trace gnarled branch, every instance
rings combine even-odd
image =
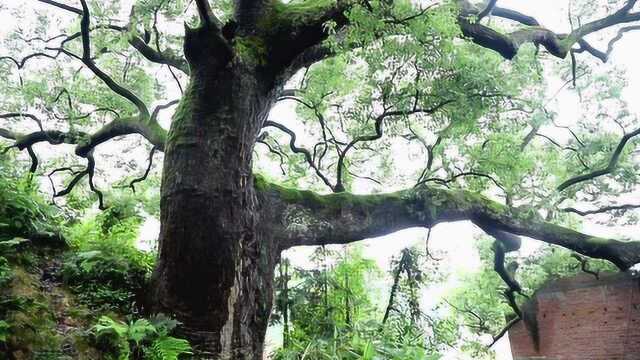
[[[289,135],[290,139],[289,144],[291,151],[295,153],[304,155],[305,159],[307,163],[315,172],[318,177],[331,189],[335,192],[335,187],[329,179],[324,175],[320,169],[314,161],[312,155],[310,151],[304,148],[298,147],[296,144],[296,134],[291,130],[285,126],[276,122],[272,121],[265,121],[264,127],[274,127],[284,132]]]
[[[321,195],[308,191],[295,190],[268,183],[263,178],[257,177],[256,186],[265,210],[264,217],[273,219],[271,231],[281,240],[280,247],[284,249],[299,245],[343,244],[388,234],[409,227],[432,227],[438,223],[469,220],[486,230],[491,229],[510,234],[525,236],[567,248],[586,256],[609,260],[623,270],[640,262],[640,242],[627,242],[588,235],[565,227],[548,222],[532,210],[506,207],[479,194],[462,190],[450,190],[439,188],[423,187],[385,194],[359,195],[344,193]]]
[[[631,139],[640,134],[640,127],[632,132],[625,134],[621,139],[611,157],[608,164],[605,168],[596,170],[585,174],[573,177],[560,184],[557,188],[558,191],[562,191],[574,185],[585,181],[592,180],[596,178],[613,172],[617,165],[624,149],[626,145]]]
[[[458,20],[463,34],[481,46],[494,50],[507,59],[512,59],[517,53],[522,44],[531,43],[545,47],[552,55],[564,59],[575,44],[579,44],[583,50],[591,52],[605,62],[606,57],[589,45],[583,38],[587,35],[616,25],[640,21],[640,13],[634,13],[630,12],[637,0],[630,0],[617,11],[609,15],[582,25],[576,28],[568,34],[557,34],[541,26],[539,22],[534,18],[512,10],[494,7],[491,14],[495,16],[513,20],[528,26],[527,28],[518,30],[508,34],[504,34],[478,22],[471,21],[466,14],[462,13]]]
[[[115,93],[123,97],[135,105],[139,112],[141,117],[148,120],[150,114],[144,102],[131,91],[118,84],[108,75],[98,68],[91,56],[90,22],[90,14],[86,0],[80,0],[82,7],[81,30],[82,46],[83,50],[82,52],[81,61]],[[69,51],[62,49],[66,54],[70,55]]]
[[[624,204],[620,205],[612,205],[590,210],[581,210],[571,207],[564,208],[560,209],[560,211],[577,214],[581,216],[593,215],[594,214],[599,214],[616,211],[629,210],[636,209],[640,208],[640,204]]]

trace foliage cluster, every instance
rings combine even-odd
[[[10,320],[29,312],[45,314],[46,306],[37,299],[23,294],[15,294],[10,290],[14,282],[19,282],[29,275],[23,272],[16,273],[14,265],[18,264],[27,268],[33,268],[38,265],[38,260],[28,238],[34,235],[54,235],[55,228],[61,221],[61,214],[46,202],[38,191],[37,184],[31,176],[25,175],[20,166],[16,164],[15,159],[3,154],[0,158],[0,344],[7,342],[10,336],[21,332],[26,325],[34,327],[39,324],[27,324],[20,322]],[[41,316],[41,322],[46,323],[51,319],[45,316]]]
[[[114,356],[116,360],[176,360],[182,355],[192,354],[191,347],[188,341],[170,335],[179,323],[161,314],[148,319],[141,318],[127,323],[113,319],[107,316],[101,317],[93,328],[93,333],[98,346]]]
[[[339,251],[320,247],[315,250],[312,256],[314,269],[295,268],[290,272],[288,260],[283,260],[277,282],[276,309],[271,319],[283,325],[284,345],[273,356],[277,359],[434,359],[441,357],[437,351],[441,348],[434,343],[447,329],[448,324],[427,316],[420,310],[417,295],[430,276],[423,274],[419,268],[423,263],[421,253],[415,249],[407,249],[403,252],[410,255],[412,260],[402,259],[411,263],[408,277],[398,280],[388,304],[380,301],[388,297],[376,290],[376,284],[381,285],[381,272],[373,261],[364,257],[361,248],[348,247]],[[387,323],[383,316],[385,306],[394,314]],[[397,261],[393,265],[392,274],[397,274],[400,266],[406,266]]]
[[[127,197],[122,197],[119,202],[114,204],[106,210],[93,217],[68,227],[67,236],[73,249],[64,260],[61,273],[63,280],[78,297],[80,301],[97,310],[113,310],[128,313],[134,310],[136,298],[144,287],[152,269],[155,255],[138,250],[134,245],[142,219],[136,210],[133,200]]]
[[[437,359],[451,349],[457,349],[473,358],[494,358],[493,350],[487,346],[515,314],[504,295],[506,285],[493,268],[494,256],[492,242],[488,237],[480,237],[476,244],[482,263],[476,271],[457,274],[457,284],[429,309],[425,309],[423,294],[425,289],[436,289],[448,283],[448,274],[442,269],[439,260],[417,248],[405,248],[398,257],[392,261],[390,273],[391,283],[383,284],[380,271],[372,261],[364,257],[360,247],[346,247],[339,250],[318,247],[312,255],[313,265],[310,269],[292,267],[286,258],[282,261],[276,281],[277,286],[275,308],[271,320],[283,328],[283,345],[273,354],[276,359]],[[520,263],[514,277],[522,286],[524,294],[530,296],[547,281],[583,272],[582,264],[572,252],[557,247],[545,246],[526,256],[508,254],[507,263]],[[592,273],[603,273],[616,270],[611,263],[590,259],[585,267]],[[528,298],[518,294],[515,299],[520,307]],[[383,294],[381,288],[389,289],[389,293]]]
[[[39,192],[37,183],[32,176],[27,174],[24,167],[17,163],[14,157],[5,154],[0,156],[0,241],[19,237],[26,238],[34,234],[53,233],[62,220],[60,212],[54,207],[47,203]]]

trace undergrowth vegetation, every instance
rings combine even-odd
[[[136,298],[143,290],[152,268],[154,260],[154,254],[142,252],[135,247],[139,227],[142,219],[136,212],[132,202],[123,197],[123,200],[102,213],[69,227],[66,235],[72,250],[64,259],[61,274],[64,281],[83,303],[96,310],[111,310],[125,312],[130,312],[134,310]]]
[[[0,359],[123,359],[172,360],[191,353],[191,347],[186,340],[170,336],[179,323],[166,316],[157,314],[146,320],[139,311],[142,305],[142,295],[154,264],[155,254],[138,250],[135,245],[143,218],[135,200],[128,194],[119,194],[118,200],[105,211],[97,213],[81,204],[91,204],[80,196],[71,197],[65,207],[53,206],[39,190],[37,182],[29,175],[18,171],[13,158],[1,157],[0,162]],[[127,322],[122,319],[135,319]]]
[[[127,323],[115,320],[107,316],[102,316],[92,330],[95,340],[102,348],[108,349],[119,360],[135,359],[156,360],[177,360],[180,355],[192,354],[191,347],[186,340],[177,338],[170,335],[179,323],[163,315],[159,314],[149,319],[138,319]]]

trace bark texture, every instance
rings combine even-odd
[[[269,183],[258,177],[257,184],[261,200],[267,204],[273,215],[269,221],[272,233],[280,240],[279,247],[283,249],[299,245],[345,244],[368,238],[377,237],[411,227],[431,227],[439,223],[470,220],[488,234],[500,239],[511,252],[519,247],[519,238],[512,234],[525,236],[564,247],[590,257],[608,260],[625,270],[640,262],[640,242],[609,239],[592,236],[545,221],[533,208],[510,208],[473,192],[421,186],[416,188],[392,193],[369,195],[357,195],[346,193],[324,195],[284,187]]]
[[[190,84],[175,114],[165,149],[165,159],[161,193],[161,229],[158,266],[154,274],[154,310],[174,314],[184,325],[182,330],[192,341],[201,358],[224,359],[261,359],[265,331],[272,301],[272,282],[276,255],[271,238],[259,229],[260,214],[251,173],[253,145],[270,107],[270,82],[259,76],[255,69],[236,59],[220,59],[219,54],[208,53],[211,33],[205,28],[188,32],[185,49],[191,68]]]

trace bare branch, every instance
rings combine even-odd
[[[612,155],[607,166],[605,168],[593,171],[589,173],[577,176],[569,179],[560,184],[557,188],[558,191],[562,191],[574,185],[585,181],[592,180],[596,178],[613,172],[618,164],[621,155],[626,145],[631,139],[640,134],[640,127],[632,132],[625,134],[620,141]]]
[[[279,151],[278,151],[272,147],[269,143],[262,139],[258,139],[257,142],[266,146],[270,153],[277,155],[279,158],[279,165],[282,175],[286,175],[286,173],[284,167],[284,158],[286,155]]]
[[[45,57],[51,59],[55,59],[59,56],[60,52],[58,52],[54,55],[49,54],[42,52],[35,52],[37,53],[30,54],[19,60],[13,57],[9,56],[4,56],[0,57],[0,60],[9,60],[13,62],[17,67],[18,69],[22,69],[25,65],[27,61],[36,58],[41,57]]]
[[[295,132],[294,132],[285,126],[276,122],[270,121],[265,121],[264,127],[274,127],[288,134],[290,138],[289,146],[292,151],[297,154],[303,154],[307,163],[315,172],[318,177],[331,189],[335,191],[335,187],[328,178],[324,175],[320,169],[313,160],[312,155],[310,151],[306,149],[298,147],[295,143],[297,138]]]
[[[151,116],[151,120],[156,121],[157,121],[157,116],[159,115],[160,111],[167,109],[179,103],[180,100],[173,100],[165,104],[158,105],[153,111]]]
[[[598,214],[615,211],[628,210],[636,209],[640,208],[640,204],[624,204],[620,205],[613,205],[591,210],[581,210],[571,207],[564,208],[560,209],[560,211],[577,214],[581,216],[585,216],[589,215]]]
[[[51,185],[53,197],[52,195],[52,201],[54,201],[57,194],[56,188],[52,176],[57,173],[60,172],[64,172],[62,171],[70,172],[73,176],[77,175],[83,171],[77,171],[75,170],[71,167],[64,167],[60,168],[57,168],[53,170],[47,175],[50,183]]]
[[[86,155],[87,161],[87,169],[86,169],[88,176],[88,181],[91,192],[92,190],[98,196],[99,206],[99,210],[105,210],[106,208],[104,204],[104,197],[102,192],[96,187],[94,183],[95,167],[95,161],[93,155],[93,151]]]
[[[586,273],[592,275],[597,279],[599,279],[599,272],[590,270],[588,264],[588,259],[579,255],[574,253],[570,255],[578,261],[579,261],[581,266],[581,270]]]
[[[457,180],[458,178],[467,176],[480,177],[486,178],[490,180],[498,187],[505,192],[504,186],[499,183],[495,178],[487,174],[477,172],[473,171],[465,171],[467,172],[462,172],[453,176],[449,179],[431,178],[424,179],[415,185],[417,187],[426,184],[430,182],[435,182],[444,185],[446,185]]]
[[[66,188],[59,192],[53,194],[54,198],[68,195],[75,187],[85,176],[89,174],[89,170],[85,168],[85,169],[79,172],[74,172],[74,176],[67,186]],[[53,174],[52,172],[50,175]]]
[[[142,176],[135,179],[130,182],[129,186],[135,194],[135,184],[142,181],[146,180],[152,168],[154,155],[157,150],[155,146],[151,149],[148,160],[148,165],[143,175]]]
[[[343,185],[344,167],[345,167],[344,163],[347,153],[357,144],[361,142],[366,142],[378,140],[383,136],[383,128],[384,120],[389,117],[400,116],[405,116],[419,113],[432,114],[449,104],[455,102],[455,100],[446,99],[430,108],[419,108],[414,106],[414,108],[407,110],[386,111],[376,117],[374,122],[375,134],[359,136],[352,140],[340,153],[337,166],[337,171],[336,192],[340,192],[345,190]]]
[[[64,10],[72,12],[76,14],[80,15],[84,14],[82,10],[53,0],[37,0],[37,1],[51,5]]]
[[[490,348],[499,340],[517,323],[522,319],[519,317],[515,317],[509,321],[497,334],[493,336],[492,342],[488,345],[488,348]]]

